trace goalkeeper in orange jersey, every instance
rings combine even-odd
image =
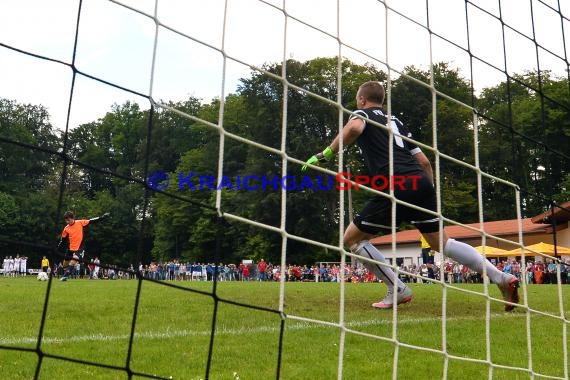
[[[95,217],[90,219],[75,219],[75,214],[71,211],[65,211],[64,218],[66,225],[61,234],[61,238],[58,246],[58,250],[64,250],[66,245],[68,246],[66,255],[63,263],[64,273],[60,280],[65,281],[67,280],[77,264],[84,256],[84,228],[90,224],[98,222],[109,216],[108,212],[99,217]]]

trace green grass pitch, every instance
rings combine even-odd
[[[442,318],[443,286],[436,284],[411,284],[415,300],[398,308],[397,329],[394,329],[392,311],[373,310],[369,305],[384,295],[385,288],[382,284],[348,283],[345,289],[345,319],[346,329],[342,375],[344,379],[391,379],[396,365],[399,379],[482,379],[530,379],[530,371],[508,368],[515,367],[529,368],[544,376],[564,378],[567,374],[564,364],[563,338],[570,311],[570,285],[563,285],[562,299],[566,322],[561,317],[558,289],[556,285],[528,285],[527,290],[528,303],[531,308],[558,316],[552,317],[518,308],[512,313],[504,313],[503,304],[468,291],[483,292],[483,284],[458,285],[459,289],[448,289],[446,293],[445,322]],[[141,283],[132,350],[128,359],[129,339],[139,281],[133,280],[71,280],[65,283],[54,280],[51,285],[41,348],[44,354],[39,379],[128,379],[128,372],[112,368],[129,366],[132,371],[177,379],[205,379],[215,298],[199,292],[212,293],[213,282],[169,282],[195,292],[146,281]],[[278,375],[278,357],[281,320],[280,314],[231,304],[224,300],[278,310],[280,283],[238,282],[221,282],[216,285],[219,301],[209,379],[275,379]],[[284,298],[286,316],[294,316],[285,319],[279,375],[280,379],[337,379],[341,331],[338,327],[311,322],[317,320],[339,323],[340,285],[333,283],[286,283]],[[36,348],[48,283],[29,278],[0,278],[0,373],[4,379],[33,379],[40,355]],[[102,363],[108,368],[64,360],[63,357],[90,363]],[[496,286],[489,286],[489,296],[500,297]],[[484,321],[488,306],[491,320],[488,332]],[[487,359],[498,365],[490,369]],[[491,344],[486,345],[487,334]]]

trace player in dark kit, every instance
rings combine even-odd
[[[397,118],[386,115],[382,109],[385,93],[383,85],[375,80],[360,85],[356,98],[357,109],[341,131],[344,147],[356,142],[360,146],[369,178],[376,176],[389,177],[389,163],[391,158],[393,165],[393,175],[399,178],[398,182],[393,181],[394,196],[399,200],[436,212],[437,208],[436,194],[433,183],[433,173],[430,162],[420,148],[405,140],[401,136],[411,137],[411,133]],[[344,235],[344,243],[355,254],[382,263],[386,262],[385,257],[368,240],[376,235],[391,233],[392,211],[392,203],[389,198],[375,194],[367,202],[362,210],[354,219],[347,228]],[[501,272],[469,245],[449,238],[445,231],[441,231],[443,239],[443,254],[475,271],[482,274],[485,267],[487,275],[492,282],[497,284],[504,298],[506,311],[512,311],[519,300],[518,291],[519,282],[514,276]],[[440,232],[439,219],[436,215],[396,203],[396,226],[405,221],[414,224],[422,234],[433,250],[440,252],[439,241]],[[394,295],[398,304],[410,302],[413,296],[411,291],[395,274],[391,267],[365,261],[364,265],[387,285],[388,291],[384,299],[371,305],[376,308],[388,309],[393,307]],[[301,170],[305,171],[311,165],[315,165],[332,160],[338,151],[341,136],[339,133],[328,148],[309,158]],[[386,126],[394,132],[393,137],[383,128],[370,122],[371,121]],[[389,157],[391,144],[393,157]],[[381,188],[386,184],[382,183],[376,187]],[[384,192],[390,192],[388,186]]]
[[[100,217],[96,217],[89,219],[76,220],[73,212],[69,211],[65,211],[64,218],[66,225],[62,232],[60,241],[58,246],[58,250],[63,250],[65,245],[68,245],[67,253],[63,262],[64,274],[60,280],[65,281],[68,279],[71,272],[79,260],[83,258],[84,254],[84,228],[90,224],[98,222],[109,216],[109,213],[106,213]]]

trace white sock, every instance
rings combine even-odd
[[[485,265],[486,269],[486,273],[492,283],[500,284],[506,281],[507,275],[500,271],[482,255],[477,252],[474,248],[467,244],[449,238],[442,252],[447,256],[456,261],[481,274],[483,274],[483,266]]]
[[[396,275],[390,267],[366,261],[363,261],[363,264],[369,271],[374,273],[376,277],[380,279],[388,286],[389,290],[393,290],[395,283],[398,290],[404,289],[406,286]],[[364,240],[357,244],[355,248],[351,247],[352,252],[366,258],[375,260],[382,263],[386,263],[385,257],[368,241]]]

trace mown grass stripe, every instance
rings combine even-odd
[[[111,341],[124,340],[129,338],[128,334],[113,335],[97,334],[91,334],[89,335],[62,337],[45,337],[41,340],[43,344],[60,344],[80,342]],[[165,339],[183,337],[210,336],[210,330],[174,330],[168,329],[162,332],[154,331],[135,333],[135,339]],[[249,327],[235,328],[227,328],[222,325],[216,329],[216,335],[223,335],[236,336],[253,334],[272,333],[276,333],[280,330],[277,324],[274,326],[258,326],[254,328]],[[36,344],[37,337],[4,337],[0,339],[0,345],[7,346],[15,346],[27,344]],[[370,320],[347,322],[345,327],[354,328],[372,326],[391,325],[393,320],[379,319],[368,319]],[[286,330],[297,330],[314,329],[326,327],[333,328],[329,323],[336,323],[334,322],[327,322],[327,324],[304,322],[294,322],[296,323],[286,324]],[[398,321],[398,325],[405,325],[423,323],[430,323],[441,322],[442,317],[427,317],[425,318],[411,318]],[[526,314],[518,313],[493,313],[490,318],[522,318]],[[482,316],[462,316],[447,318],[447,321],[468,321],[481,320]]]

